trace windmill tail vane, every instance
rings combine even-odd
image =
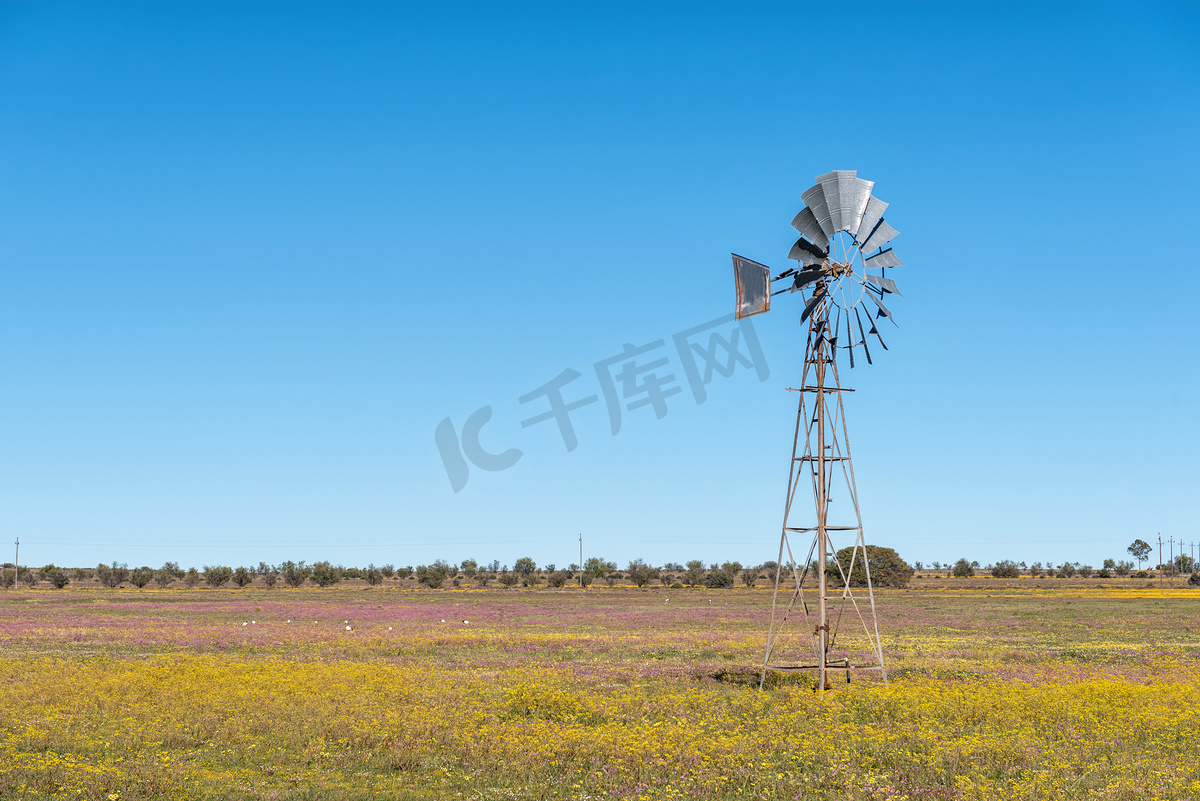
[[[830,676],[842,672],[849,683],[852,671],[875,671],[887,681],[876,616],[869,550],[864,538],[843,403],[843,391],[838,372],[838,354],[844,354],[853,369],[856,348],[871,364],[870,339],[887,349],[878,327],[882,318],[896,324],[884,300],[890,295],[903,296],[886,271],[904,265],[889,244],[898,233],[882,216],[889,205],[873,196],[874,183],[858,178],[855,171],[835,171],[816,177],[816,184],[800,195],[805,205],[790,223],[800,234],[787,256],[797,264],[772,277],[770,267],[733,253],[737,320],[770,311],[772,297],[799,292],[803,300],[799,319],[809,326],[800,388],[794,389],[800,396],[769,624],[760,687],[769,672],[817,671],[817,691],[831,689]],[[785,624],[797,617],[802,618],[801,639],[810,638],[812,659],[798,662],[784,634]],[[800,485],[812,486],[812,514],[805,517],[793,502]],[[791,537],[812,537],[804,563],[797,563]],[[850,503],[836,505],[844,517],[835,520],[829,503],[843,498]]]

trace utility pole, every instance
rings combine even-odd
[[[1163,561],[1162,563],[1161,547],[1162,543],[1161,539],[1161,535],[1159,532],[1158,539],[1159,558],[1158,571],[1158,576],[1160,580],[1160,588],[1162,584]]]
[[[13,588],[16,589],[16,583],[19,576],[19,537],[15,541],[14,570],[14,581]]]
[[[579,577],[578,575],[580,589],[583,589],[583,554],[582,535],[580,532],[579,537]]]
[[[1168,564],[1170,565],[1172,576],[1175,572],[1175,568],[1173,552],[1173,536],[1169,540],[1169,560]]]

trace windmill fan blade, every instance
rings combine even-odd
[[[817,305],[825,296],[826,291],[823,286],[816,291],[806,304],[801,317],[801,322],[806,321]]]
[[[879,310],[878,317],[885,317],[894,323],[891,312],[887,308],[880,299],[870,292],[863,293],[864,295],[869,298],[878,306]]]
[[[889,248],[864,260],[864,265],[873,269],[888,267],[904,266],[904,264],[894,252],[893,248]]]
[[[873,183],[856,177],[856,171],[834,171],[817,179],[822,188],[834,231],[857,231],[868,202]]]
[[[796,268],[789,268],[778,275],[773,278],[772,282],[781,280],[790,276],[796,273]]]
[[[857,323],[860,334],[862,340],[860,344],[862,345],[869,365],[873,364],[869,352],[866,341],[866,337],[858,310],[857,305],[854,310]],[[872,330],[874,330],[874,325],[872,325]]]
[[[899,233],[884,220],[881,219],[878,225],[862,245],[861,252],[868,252],[887,243]]]
[[[819,248],[823,249],[824,254],[828,252],[828,244],[829,238],[818,223],[811,209],[806,206],[793,218],[791,225]]]
[[[869,333],[875,335],[879,341],[881,346],[887,351],[888,349],[881,336],[876,326],[873,324]]]
[[[856,243],[866,239],[870,235],[881,218],[888,204],[872,196],[868,200],[866,208],[857,230],[851,232],[855,239]]]
[[[802,200],[809,209],[827,240],[832,237],[835,231],[830,220],[830,214],[826,202],[822,185],[819,183],[802,193]]]
[[[821,269],[810,269],[799,271],[796,275],[791,291],[794,292],[799,290],[822,277],[824,273]]]
[[[847,347],[848,351],[850,366],[852,370],[855,367],[853,350],[855,344],[852,337],[852,332],[849,315],[847,313],[847,342],[850,343]]]
[[[873,284],[877,286],[885,292],[897,295],[903,297],[899,292],[894,281],[885,277],[871,274],[867,274],[866,278]]]
[[[797,260],[804,266],[813,265],[819,265],[823,263],[826,257],[827,252],[822,250],[802,237],[796,241],[788,255],[788,259]]]

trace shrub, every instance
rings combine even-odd
[[[396,577],[400,579],[405,579],[411,577],[414,572],[413,566],[402,566],[404,567],[399,567],[394,570]]]
[[[363,577],[370,586],[376,586],[382,583],[384,577],[382,571],[374,566],[373,564],[370,564],[366,570]]]
[[[311,568],[303,561],[296,563],[289,560],[280,564],[280,573],[286,584],[293,588],[298,588],[306,581],[311,572]]]
[[[168,561],[161,568],[154,572],[154,581],[158,584],[160,588],[164,588],[171,584],[177,577],[181,577],[185,574],[179,568],[178,564]]]
[[[11,569],[0,570],[0,587],[7,589],[13,587],[15,583],[15,571]]]
[[[341,580],[343,571],[327,561],[313,563],[309,577],[314,583],[323,588],[331,586]]]
[[[479,584],[481,588],[486,588],[489,582],[494,577],[482,571],[477,571],[474,577],[475,581]]]
[[[208,566],[204,566],[204,578],[207,583],[214,588],[219,588],[232,577],[233,573],[232,569],[227,566],[218,565]]]
[[[69,579],[63,570],[52,564],[48,564],[39,569],[39,576],[43,579],[48,581],[57,589],[62,589],[69,583]]]
[[[386,564],[379,569],[385,578],[391,578],[396,572],[396,567],[392,564]]]
[[[341,578],[350,579],[365,577],[363,571],[355,567],[341,569]]]
[[[154,570],[148,566],[143,566],[138,568],[133,569],[130,574],[130,583],[140,589],[148,585],[154,577]]]
[[[992,575],[996,578],[1018,578],[1020,574],[1020,570],[1016,564],[1010,560],[1002,560],[994,565],[992,569]]]
[[[1058,567],[1059,574],[1063,577],[1070,578],[1076,574],[1076,566],[1070,562],[1065,562]]]
[[[507,570],[499,575],[498,581],[504,588],[511,588],[515,586],[520,579],[516,573]]]
[[[952,571],[953,576],[959,578],[968,578],[974,576],[974,569],[971,563],[964,558],[960,558],[954,565]]]
[[[1135,578],[1144,579],[1149,577],[1148,571],[1143,570],[1138,570],[1134,575]]]
[[[244,588],[248,585],[252,584],[254,576],[251,571],[244,567],[238,567],[234,572],[232,578],[234,583],[240,588]]]
[[[272,571],[262,574],[263,581],[267,588],[273,588],[276,584],[279,577],[278,573]]]
[[[96,575],[102,585],[109,588],[115,588],[129,579],[130,572],[125,563],[119,564],[114,561],[111,565],[99,564],[96,569]]]
[[[568,572],[563,570],[557,570],[547,575],[547,582],[549,586],[557,588],[563,587],[566,583],[569,577]]]
[[[865,545],[865,555],[869,563],[872,585],[883,587],[905,587],[914,575],[914,570],[893,549],[880,546]],[[842,572],[850,571],[850,563],[854,548],[850,546],[837,551],[835,558],[841,567],[840,573],[835,566],[827,567],[827,577],[832,578],[840,584]],[[859,587],[866,586],[866,564],[864,564],[864,554],[860,551],[851,572],[847,576],[850,586]]]
[[[1200,572],[1193,572],[1189,577],[1188,582],[1188,586],[1200,587]]]
[[[185,584],[188,588],[194,588],[201,578],[199,572],[194,567],[190,567],[185,574],[183,579]]]
[[[638,587],[645,587],[657,574],[657,570],[649,566],[640,558],[629,563],[627,572],[630,580]]]
[[[674,582],[670,587],[670,589],[683,589],[683,585],[678,582]]]
[[[531,557],[520,557],[514,564],[513,570],[526,580],[536,572],[537,568],[536,562]]]
[[[704,579],[704,585],[708,588],[713,589],[733,587],[734,583],[734,577],[722,569],[715,570],[710,570]]]
[[[685,572],[682,581],[689,586],[695,587],[702,583],[704,579],[704,565],[702,561],[698,560],[692,560],[687,563]]]
[[[1092,566],[1084,564],[1077,567],[1077,574],[1083,578],[1088,578],[1092,576],[1093,572]]]
[[[416,574],[418,582],[432,589],[440,588],[444,582],[449,576],[449,571],[445,562],[439,560],[428,566],[422,565],[417,567]]]
[[[758,577],[758,568],[749,568],[741,571],[741,578],[745,586],[753,588]]]

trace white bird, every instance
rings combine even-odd
[[[446,621],[443,619],[442,618],[440,622],[444,623]]]
[[[257,621],[253,620],[252,619],[251,624],[256,624],[256,622]]]
[[[352,630],[351,626],[347,625],[345,628],[346,631],[350,631]]]
[[[392,631],[393,629],[393,627],[388,627],[388,631]]]
[[[469,621],[465,619],[461,622],[464,624],[468,624],[469,622]]]
[[[243,626],[247,626],[248,624],[248,623],[244,621],[242,624]]]

